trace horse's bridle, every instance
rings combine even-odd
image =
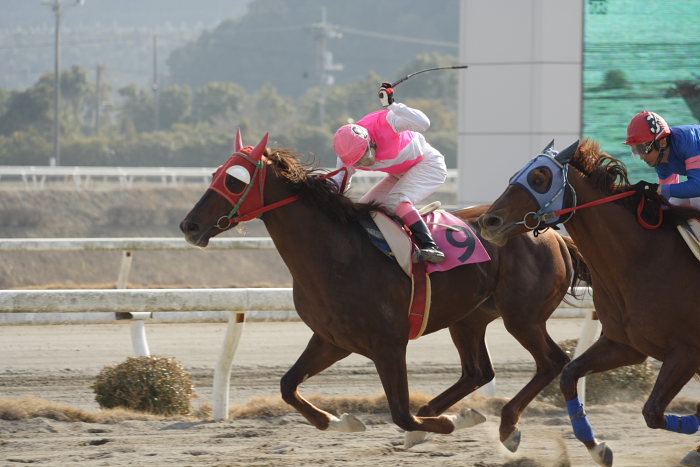
[[[263,197],[267,171],[268,159],[261,153],[258,160],[254,149],[247,147],[233,154],[226,163],[217,169],[209,189],[218,193],[230,202],[233,206],[227,215],[221,216],[216,223],[216,227],[222,230],[226,230],[233,223],[245,222],[259,217],[266,212],[296,201],[301,197],[297,195],[266,205]],[[250,181],[240,193],[234,193],[229,190],[226,184],[227,169],[235,165],[246,166],[248,171],[252,170]],[[321,179],[329,178],[341,172],[346,172],[338,192],[343,192],[347,181],[347,167],[342,168],[320,176]]]
[[[516,222],[516,225],[522,225],[529,230],[538,233],[557,224],[567,222],[573,215],[573,211],[562,221],[560,211],[564,206],[567,188],[571,193],[573,206],[576,206],[576,193],[568,178],[568,163],[563,163],[555,158],[555,152],[548,148],[544,152],[535,157],[511,178],[509,184],[519,186],[529,193],[538,205],[538,210],[526,213],[522,221]],[[535,189],[528,181],[528,177],[533,170],[545,167],[552,172],[552,182],[547,192],[541,192]],[[527,221],[531,216],[535,223]]]
[[[578,141],[558,153],[552,149],[553,140],[541,154],[537,156],[511,178],[509,185],[518,185],[529,193],[538,205],[539,209],[525,214],[522,221],[516,222],[515,225],[522,225],[536,235],[550,227],[568,222],[572,218],[575,211],[604,204],[634,195],[638,192],[633,190],[618,193],[577,206],[577,195],[568,178],[569,161],[578,148]],[[552,182],[548,190],[543,193],[536,190],[528,181],[529,174],[534,170],[545,166],[550,169],[553,175]],[[655,224],[649,224],[643,219],[642,214],[646,195],[642,194],[636,212],[638,221],[645,229],[657,229],[663,221],[663,211],[659,205],[659,221]],[[571,194],[571,207],[564,207],[567,187]],[[531,215],[534,220],[534,225],[528,223],[528,219]],[[564,220],[560,220],[565,213],[569,215]]]

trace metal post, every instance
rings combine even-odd
[[[228,419],[230,380],[231,370],[233,359],[241,337],[245,320],[245,316],[244,312],[230,312],[228,324],[224,341],[218,361],[215,369],[213,385],[213,417],[215,421],[226,420]]]
[[[59,0],[55,0],[52,6],[55,16],[55,36],[54,51],[55,55],[54,66],[54,111],[53,134],[53,155],[48,164],[52,166],[60,165],[60,126],[59,122],[60,116],[60,102],[61,98],[60,89],[60,41],[61,37],[60,32],[61,10],[62,5]]]
[[[596,316],[595,310],[590,309],[586,311],[586,315],[578,342],[574,352],[574,358],[576,358],[584,352],[597,340],[600,335],[601,329],[601,325]],[[579,400],[585,403],[586,388],[584,376],[578,380],[577,389]]]
[[[158,72],[157,63],[158,59],[157,54],[158,51],[157,46],[157,37],[155,34],[153,37],[153,77],[152,88],[154,95],[154,131],[159,131],[159,91]]]

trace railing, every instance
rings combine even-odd
[[[124,289],[134,250],[179,250],[195,248],[178,238],[140,238],[38,239],[0,239],[0,251],[71,251],[124,250],[117,289],[45,290],[0,290],[0,313],[10,314],[25,313],[71,313],[104,312],[115,313],[115,317],[128,317],[134,319],[132,326],[132,341],[136,355],[149,355],[145,334],[144,321],[155,312],[225,311],[229,313],[228,327],[214,374],[213,401],[213,415],[216,420],[227,419],[231,367],[245,320],[245,312],[252,310],[261,310],[284,314],[285,319],[289,317],[289,310],[293,310],[292,290],[288,288],[236,289]],[[589,288],[578,288],[578,299],[567,298],[570,304],[564,303],[554,313],[553,317],[586,317],[575,355],[580,355],[599,335],[599,324],[593,317],[591,294]],[[256,237],[252,238],[212,238],[209,249],[273,249],[274,245],[269,238]],[[585,399],[585,383],[582,377],[579,387],[580,398]],[[494,392],[494,382],[489,392]]]
[[[190,183],[205,184],[210,183],[212,174],[217,169],[213,167],[110,167],[88,166],[4,166],[0,165],[0,182],[20,182],[28,186],[43,188],[48,183],[61,183],[71,182],[78,188],[88,187],[96,182],[116,183],[121,186],[128,187],[138,183],[181,184]],[[353,184],[364,190],[386,175],[382,173],[359,171],[353,178]],[[439,190],[451,193],[457,193],[457,185],[458,173],[456,169],[448,169],[447,181]]]

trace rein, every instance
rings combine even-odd
[[[637,193],[635,190],[630,190],[593,201],[580,205],[544,213],[538,219],[538,221],[558,217],[564,214],[572,213],[567,220],[569,220],[575,211],[586,208],[593,207],[629,197]],[[655,224],[649,224],[643,219],[642,214],[645,203],[645,197],[641,196],[636,212],[638,221],[641,226],[649,230],[656,229],[660,227],[663,221],[663,210],[659,205],[659,221]],[[527,216],[534,213],[528,213],[521,223],[531,230],[539,231],[539,223],[534,227],[528,226],[526,220]]]
[[[260,216],[264,213],[294,202],[300,199],[300,196],[296,195],[259,208],[238,216],[235,215],[253,186],[252,181],[246,189],[239,200],[229,213],[229,214],[218,219],[216,226],[222,230],[226,229],[231,223],[238,223],[248,221]],[[338,192],[342,193],[347,185],[348,172],[347,167],[342,167],[338,169],[323,175],[318,178],[323,179],[328,179],[341,172],[346,172]],[[262,159],[256,165],[252,180],[256,180],[256,176],[260,169],[264,168],[264,163]],[[264,187],[264,182],[260,187],[261,193]]]

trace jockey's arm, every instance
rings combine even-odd
[[[661,185],[661,191],[663,196],[667,199],[671,197],[688,199],[686,198],[693,198],[700,197],[700,169],[691,169],[686,172],[687,180],[680,183],[666,183]]]
[[[387,120],[395,131],[398,132],[409,130],[423,133],[425,131],[430,127],[430,120],[422,111],[409,107],[402,103],[394,102],[387,107],[390,111],[387,115]]]

